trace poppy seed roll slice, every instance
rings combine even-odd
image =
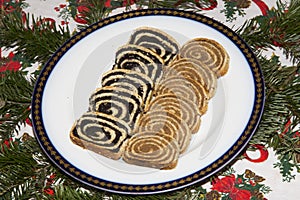
[[[89,110],[92,111],[104,113],[111,115],[115,117],[128,123],[130,127],[134,127],[135,123],[139,120],[140,115],[142,112],[142,108],[143,102],[141,97],[129,90],[122,88],[115,87],[111,86],[107,86],[96,89],[89,99]]]
[[[108,86],[112,86],[125,88],[131,90],[136,93],[142,98],[145,105],[147,105],[151,98],[154,85],[153,86],[153,81],[146,75],[136,71],[124,69],[116,69],[108,71],[104,74],[103,74],[101,82],[102,87]]]
[[[95,112],[86,112],[75,122],[70,132],[70,138],[72,142],[84,148],[92,151],[112,159],[116,160],[120,158],[123,152],[125,143],[128,138],[128,135],[131,131],[131,129],[125,121],[119,119],[107,114]]]
[[[129,44],[121,47],[120,47],[116,53],[115,63],[113,67],[113,69],[128,69],[140,72],[150,77],[153,82],[155,83],[159,81],[161,79],[163,71],[162,71],[164,63],[163,59],[153,51],[150,50],[144,47],[136,45]]]
[[[135,30],[131,36],[128,43],[138,45],[150,49],[158,54],[164,61],[166,65],[174,59],[177,54],[179,49],[179,45],[175,39],[170,35],[163,31],[162,30],[151,27],[142,27],[135,29]]]

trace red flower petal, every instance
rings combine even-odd
[[[21,67],[21,66],[20,62],[16,61],[9,61],[8,63],[0,67],[0,72],[3,72],[8,70],[9,71],[18,71]]]
[[[233,175],[229,175],[231,176],[226,176],[220,179],[214,180],[212,183],[212,190],[215,190],[220,192],[229,193],[232,189],[234,187],[235,181],[235,176]]]
[[[234,188],[230,193],[229,195],[232,200],[250,200],[251,198],[251,192],[247,190],[237,189],[239,188]]]

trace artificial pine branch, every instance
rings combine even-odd
[[[23,137],[21,140],[19,139],[10,142],[8,146],[4,145],[0,150],[0,172],[1,176],[0,181],[0,193],[1,199],[28,199],[33,197],[37,197],[37,199],[42,199],[44,184],[44,178],[50,170],[51,166],[40,152],[40,149],[34,138],[30,137]]]
[[[0,106],[0,140],[7,139],[13,136],[14,131],[17,131],[21,124],[24,124],[28,118],[30,114],[30,110],[31,98],[35,81],[35,78],[27,78],[22,71],[13,72],[15,71],[7,71],[0,74],[0,101],[2,102]]]
[[[10,13],[0,13],[0,47],[10,48],[14,48],[16,52],[20,53],[29,60],[33,63],[38,62],[44,64],[50,57],[65,41],[69,39],[71,35],[68,27],[56,26],[55,23],[48,22],[42,18],[35,18],[34,15],[25,14],[24,12],[14,11]]]
[[[236,32],[252,47],[253,51],[262,50],[274,49],[274,47],[279,47],[283,50],[287,57],[291,59],[293,63],[300,63],[300,21],[299,23],[300,15],[300,0],[291,0],[289,7],[284,3],[280,1],[277,2],[277,9],[273,9],[269,11],[266,16],[258,16],[253,18],[249,20],[242,26]]]

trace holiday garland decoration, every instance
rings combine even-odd
[[[97,190],[71,179],[54,166],[51,163],[41,150],[35,139],[26,133],[20,134],[21,126],[31,126],[30,114],[31,96],[35,81],[39,73],[40,67],[33,70],[31,66],[37,63],[41,67],[61,45],[73,35],[68,26],[70,20],[74,20],[77,24],[78,31],[97,21],[106,17],[116,8],[124,7],[128,10],[132,9],[153,8],[167,8],[186,9],[199,13],[206,10],[212,10],[217,7],[220,1],[214,0],[169,0],[165,1],[101,0],[71,0],[54,8],[62,20],[60,24],[52,19],[25,13],[23,9],[28,6],[24,0],[0,0],[0,177],[0,195],[2,199],[28,199],[33,197],[37,199],[91,199],[114,198],[123,199],[122,195],[113,194]],[[266,96],[265,109],[260,123],[247,149],[238,159],[247,159],[253,162],[263,162],[268,156],[267,148],[272,148],[278,157],[278,162],[274,163],[274,167],[279,169],[284,181],[292,181],[296,176],[291,172],[295,169],[300,173],[300,136],[299,132],[300,116],[300,21],[300,0],[291,0],[289,5],[278,0],[276,8],[269,9],[267,5],[261,0],[224,0],[224,9],[220,12],[225,15],[227,21],[234,21],[237,17],[245,15],[248,7],[253,3],[258,6],[262,14],[247,21],[240,27],[236,31],[249,45],[257,56],[264,75],[266,86]],[[241,174],[235,174],[234,169],[230,168],[210,178],[211,188],[209,192],[202,187],[201,183],[170,193],[147,196],[147,199],[264,199],[264,195],[270,192],[270,188],[262,183],[264,178],[248,170]],[[288,66],[283,65],[276,54],[269,58],[263,53],[279,47],[292,64]],[[261,155],[259,159],[250,158],[247,151],[258,150]],[[131,196],[126,196],[126,199],[139,199],[139,197]],[[2,51],[9,52],[7,56],[3,56]]]

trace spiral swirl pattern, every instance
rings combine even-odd
[[[90,104],[89,110],[92,111],[104,113],[115,117],[128,123],[133,128],[135,124],[139,119],[140,115],[142,111],[141,105],[143,105],[142,99],[138,95],[127,89],[110,86],[100,88],[96,89],[89,99],[89,106]]]
[[[141,46],[129,44],[130,45],[125,45],[119,48],[116,54],[115,65],[114,63],[113,69],[128,69],[140,72],[150,77],[153,82],[157,82],[161,79],[162,75],[162,68],[164,64],[164,62],[162,58],[153,51]]]
[[[183,120],[175,114],[171,113],[165,113],[168,111],[152,110],[151,110],[142,116],[135,132],[139,133],[141,132],[148,131],[152,131],[156,133],[162,133],[170,136],[174,138],[177,142],[179,146],[180,152],[181,153],[183,153],[187,148],[190,142],[191,138],[191,133],[189,128],[185,121]]]
[[[178,159],[179,155],[179,150],[178,143],[170,136],[162,134],[158,134],[155,132],[143,132],[134,135],[129,139],[124,151],[123,156],[123,160],[127,163],[141,166],[154,168],[161,169],[170,169],[174,168],[177,164]]]
[[[160,111],[164,112],[168,115],[175,115],[179,117],[181,121],[185,121],[189,128],[191,133],[197,133],[199,129],[201,122],[201,116],[197,110],[197,105],[193,102],[188,99],[182,99],[184,98],[178,96],[171,93],[167,93],[159,95],[149,104],[145,112]]]
[[[164,77],[175,76],[179,76],[188,77],[192,79],[197,81],[204,86],[208,94],[209,99],[213,97],[215,93],[217,86],[217,77],[215,73],[210,69],[203,64],[198,61],[194,59],[178,59],[166,67],[164,71]]]
[[[144,74],[140,73],[136,71],[124,69],[115,69],[109,71],[104,74],[103,74],[101,82],[102,87],[109,86],[121,87],[127,89],[128,89],[139,95],[142,99],[145,105],[147,105],[150,100],[152,96],[153,86],[154,88],[153,82],[149,77]]]
[[[191,58],[196,59],[200,61],[206,65],[212,70],[216,73],[217,77],[223,76],[227,73],[229,66],[229,56],[227,52],[222,45],[215,41],[215,40],[204,38],[194,38],[186,43],[182,46],[179,52],[179,57],[184,58]]]
[[[124,121],[107,114],[95,112],[86,112],[76,121],[71,130],[70,135],[71,140],[76,144],[82,147],[90,150],[110,158],[114,159],[118,159],[121,157],[123,150],[123,143],[127,140],[129,131],[131,133],[131,128]]]
[[[158,54],[164,61],[166,65],[174,59],[177,54],[179,49],[179,45],[175,39],[165,32],[155,28],[151,27],[141,27],[137,29],[136,29],[131,36],[128,43],[138,45],[150,49]]]
[[[189,77],[177,76],[171,76],[169,77],[165,77],[158,85],[154,95],[156,96],[169,93],[174,93],[176,96],[190,100],[195,103],[198,107],[199,112],[202,116],[207,111],[208,105],[208,95],[203,85],[193,79]]]

